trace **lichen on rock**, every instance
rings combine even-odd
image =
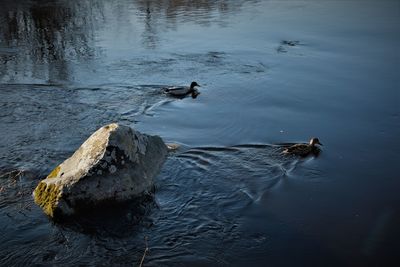
[[[60,170],[60,166],[58,166],[46,177],[49,178],[53,178],[57,177]]]
[[[44,182],[40,182],[39,184],[34,191],[35,202],[42,208],[45,213],[51,217],[54,217],[55,214],[57,209],[57,205],[58,201],[61,196],[61,191],[58,186],[54,184],[50,184],[48,185]]]

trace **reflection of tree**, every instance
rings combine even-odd
[[[147,2],[146,5],[145,13],[144,18],[144,26],[143,39],[143,43],[149,48],[154,48],[156,47],[157,39],[156,20],[152,17],[152,12],[151,7],[149,2]]]
[[[160,32],[170,29],[176,29],[180,24],[188,22],[206,26],[216,23],[224,25],[224,18],[237,12],[245,2],[258,0],[122,0],[115,1],[89,0],[70,1],[66,0],[0,0],[0,82],[11,82],[27,80],[54,81],[67,81],[72,79],[72,64],[77,61],[85,63],[94,58],[96,53],[95,34],[97,29],[102,28],[105,24],[114,26],[116,31],[122,29],[121,39],[125,35],[129,35],[130,23],[137,18],[144,28],[141,35],[143,47],[154,49],[158,46]],[[115,13],[108,13],[109,9],[114,9]],[[122,42],[120,38],[116,42]],[[104,14],[108,14],[107,18]]]
[[[86,60],[92,58],[94,54],[93,42],[94,36],[93,21],[93,8],[99,8],[90,0],[85,1],[51,1],[43,3],[42,1],[20,2],[16,3],[12,2],[6,2],[0,10],[0,20],[2,25],[0,28],[0,36],[4,44],[0,43],[0,60],[2,63],[0,67],[0,81],[4,76],[8,76],[8,80],[13,80],[13,78],[23,76],[29,76],[33,78],[52,80],[69,80],[69,74],[68,68],[71,60]],[[8,49],[1,49],[5,45]]]
[[[178,17],[183,18],[187,17],[196,18],[205,18],[212,19],[214,10],[220,13],[228,13],[232,12],[236,10],[245,2],[249,2],[249,0],[222,0],[218,1],[212,0],[138,0],[134,3],[142,12],[145,11],[149,8],[155,13],[159,16],[165,17],[167,21],[176,19]],[[197,20],[191,20],[195,22],[199,20]]]
[[[158,32],[163,30],[163,28],[168,28],[177,29],[177,22],[191,22],[205,26],[209,26],[213,21],[223,25],[224,21],[220,18],[216,18],[216,14],[223,16],[233,13],[239,9],[244,2],[248,2],[250,0],[222,0],[218,1],[212,0],[138,0],[133,3],[140,12],[144,21],[144,31],[142,35],[144,45],[149,48],[155,48],[158,40],[157,36]],[[252,0],[256,2],[258,0]]]

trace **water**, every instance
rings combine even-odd
[[[237,266],[395,266],[400,220],[398,168],[400,145],[400,93],[399,89],[400,5],[398,1],[150,1],[106,1],[96,0],[74,1],[2,1],[0,9],[0,174],[0,259],[1,265],[70,265],[138,266],[147,244],[149,250],[144,259],[144,266],[232,265]],[[170,156],[156,180],[155,199],[142,207],[127,206],[107,215],[64,224],[53,224],[33,202],[31,192],[40,180],[55,166],[71,155],[90,134],[104,124],[117,121],[146,133],[160,135],[165,141],[182,144],[182,150]],[[280,155],[280,143],[306,141],[313,136],[318,136],[324,145],[320,157],[302,160]],[[199,97],[177,100],[165,97],[161,92],[164,86],[185,85],[196,80],[201,86]]]

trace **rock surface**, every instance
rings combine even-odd
[[[83,209],[105,203],[114,203],[132,199],[139,196],[153,188],[153,179],[158,173],[167,156],[167,148],[160,137],[142,134],[129,127],[114,123],[102,127],[90,136],[73,155],[58,166],[43,180],[39,183],[33,193],[35,202],[51,217],[73,215]]]

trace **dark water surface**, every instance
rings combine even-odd
[[[147,243],[149,250],[144,260],[144,266],[398,266],[400,211],[399,179],[400,145],[400,1],[307,1],[217,0],[213,1],[87,0],[8,1],[1,0],[0,12],[0,265],[55,266],[138,266]],[[105,216],[61,225],[52,223],[33,202],[31,194],[34,187],[55,166],[71,155],[94,130],[109,122],[120,122],[146,133],[159,135],[167,141],[181,144],[183,149],[169,157],[156,181],[155,199],[142,207],[125,207]],[[281,156],[279,143],[306,141],[313,136],[318,136],[324,145],[321,156],[302,160]],[[166,98],[161,92],[164,86],[187,84],[194,80],[201,85],[199,97],[180,100]]]

